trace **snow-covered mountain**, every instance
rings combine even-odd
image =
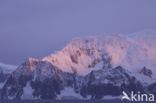
[[[22,64],[11,74],[3,87],[1,91],[1,99],[11,99],[15,98],[20,99],[63,99],[67,98],[92,99],[100,99],[106,96],[115,96],[117,97],[121,95],[122,90],[127,91],[131,91],[152,92],[156,93],[154,88],[156,81],[156,69],[155,71],[156,63],[156,47],[155,40],[156,42],[156,37],[154,32],[150,33],[142,32],[127,35],[117,34],[113,34],[95,37],[75,38],[68,44],[62,50],[45,57],[41,59],[30,58]],[[71,91],[73,93],[64,93],[67,91]],[[152,90],[148,88],[152,86]]]

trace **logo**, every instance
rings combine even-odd
[[[124,90],[122,93],[122,102],[123,100],[134,101],[140,101],[144,102],[142,101],[149,102],[153,102],[155,100],[154,95],[155,94],[142,94],[138,91],[139,92],[135,93],[132,91],[131,91],[129,96]]]

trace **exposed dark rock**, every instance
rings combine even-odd
[[[146,68],[147,67],[143,67],[140,72],[142,74],[146,76],[151,77],[152,75],[152,71],[151,70]]]

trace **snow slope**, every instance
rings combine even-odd
[[[65,87],[67,88],[63,88],[65,89],[61,91],[60,95],[58,95],[57,99],[60,99],[58,100],[63,99],[71,100],[74,99],[83,99],[81,95],[75,92],[73,88],[69,87]]]
[[[3,71],[3,73],[10,73],[14,71],[17,67],[17,66],[5,64],[4,63],[0,63],[0,71]]]

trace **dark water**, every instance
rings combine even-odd
[[[156,103],[156,102],[136,102],[124,101],[113,99],[115,100],[0,100],[0,103]]]

